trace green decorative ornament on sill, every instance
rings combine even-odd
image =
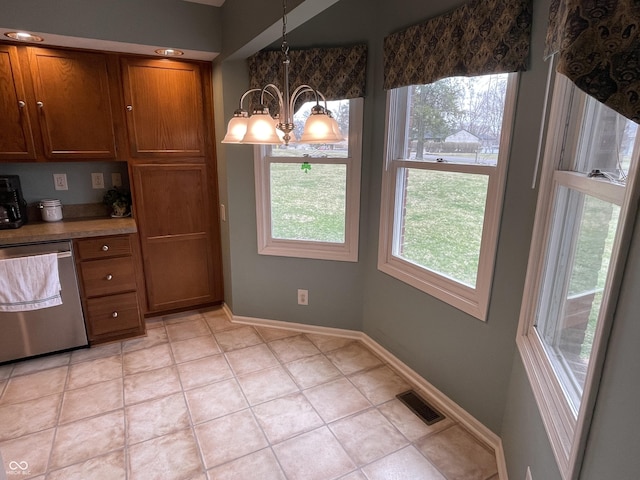
[[[305,172],[303,173],[308,173],[311,169],[311,164],[308,162],[303,162],[302,166],[301,164],[301,169]]]
[[[120,217],[126,217],[131,215],[131,195],[128,190],[118,187],[114,187],[106,192],[103,198],[103,203],[111,209],[111,217],[117,218]]]

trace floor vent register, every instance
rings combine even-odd
[[[396,395],[396,397],[402,402],[420,418],[428,425],[432,425],[445,418],[442,414],[437,411],[432,407],[412,390]]]

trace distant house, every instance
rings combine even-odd
[[[466,130],[462,129],[455,133],[446,137],[445,139],[445,143],[478,143],[478,144],[482,143],[479,137],[471,133]]]
[[[479,152],[486,153],[497,153],[499,148],[499,139],[484,136],[482,137],[477,136],[466,130],[462,129],[455,133],[446,137],[445,139],[445,143],[454,143],[470,145],[471,144],[476,144],[480,146]]]

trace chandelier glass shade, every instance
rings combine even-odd
[[[306,121],[300,143],[337,143],[344,140],[337,122],[326,107],[326,100],[323,94],[307,84],[299,85],[290,95],[289,76],[289,49],[286,38],[286,0],[283,0],[283,23],[282,44],[283,86],[282,90],[272,83],[268,84],[261,88],[249,89],[241,97],[238,108],[234,113],[228,124],[227,131],[222,143],[249,144],[289,144],[297,141],[293,133],[294,127],[293,116],[296,102],[301,95],[311,93],[315,98],[316,103]],[[243,107],[243,102],[249,94],[260,92],[260,104],[253,110],[251,116]],[[278,113],[273,117],[265,103],[265,94],[274,99],[278,107]]]

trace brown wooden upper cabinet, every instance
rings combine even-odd
[[[28,47],[30,73],[33,80],[35,110],[38,118],[46,157],[50,159],[116,159],[116,143],[112,110],[113,93],[110,84],[108,57],[103,54]]]
[[[184,158],[205,156],[204,121],[204,112],[201,70],[199,65],[165,59],[160,60],[124,57],[122,61],[122,68],[127,126],[131,156],[135,158],[164,157],[179,157]]]
[[[36,160],[36,154],[32,130],[27,108],[28,99],[26,95],[21,73],[18,55],[16,46],[0,45],[0,160]]]

